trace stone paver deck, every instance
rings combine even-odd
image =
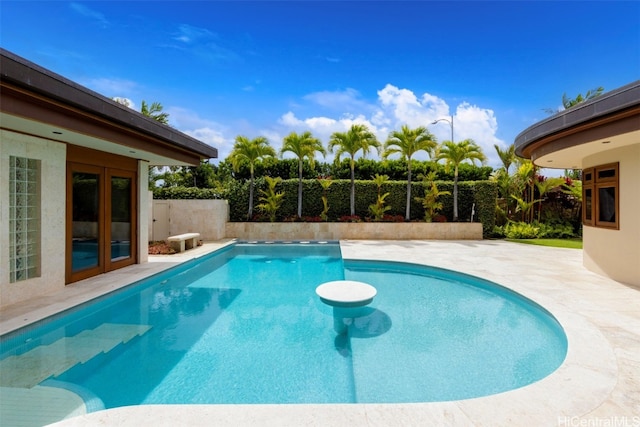
[[[186,425],[247,426],[386,426],[459,425],[500,426],[504,425],[553,426],[611,425],[640,426],[640,290],[592,273],[582,267],[582,250],[551,248],[497,241],[340,241],[344,259],[391,260],[429,265],[456,270],[488,279],[514,290],[541,304],[557,318],[565,329],[569,342],[566,360],[557,371],[537,382],[521,388],[487,397],[449,402],[403,404],[281,405],[159,405],[126,407],[91,413],[62,421],[57,426],[107,425],[130,426],[148,425],[163,426]],[[177,256],[152,258],[150,263],[130,267],[68,286],[65,292],[3,309],[0,319],[0,333],[5,333],[36,320],[174,265],[178,262],[215,250],[228,242],[215,242]]]

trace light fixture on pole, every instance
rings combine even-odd
[[[450,120],[445,118],[442,118],[434,121],[430,124],[436,124],[441,121],[445,121],[449,123],[451,127],[451,142],[454,143],[454,128],[453,115],[452,115]]]

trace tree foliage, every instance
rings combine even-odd
[[[163,124],[168,124],[169,113],[163,112],[163,105],[159,102],[154,102],[149,106],[144,99],[141,106],[141,113],[146,116],[151,118]]]
[[[251,219],[253,212],[254,175],[254,170],[256,163],[265,158],[276,156],[275,150],[269,144],[267,138],[261,136],[253,139],[240,135],[236,137],[234,146],[229,156],[233,169],[237,171],[241,162],[245,161],[249,164],[250,176],[250,191],[248,203],[248,207],[247,220]]]
[[[584,96],[582,94],[578,94],[575,98],[569,98],[565,92],[562,98],[562,103],[565,109],[567,109],[579,104],[600,96],[603,93],[604,89],[602,86],[597,88],[593,89],[587,91]]]
[[[261,189],[260,192],[261,195],[259,199],[261,203],[257,205],[258,209],[267,215],[268,215],[270,222],[276,222],[276,214],[282,203],[282,200],[284,196],[284,192],[276,192],[276,186],[282,181],[280,177],[274,178],[266,176],[265,180],[267,184],[267,189]]]
[[[486,158],[481,149],[472,139],[467,139],[456,143],[449,141],[444,141],[438,148],[436,155],[436,160],[443,160],[445,163],[445,168],[448,170],[454,168],[453,211],[453,221],[458,221],[458,185],[459,165],[468,160],[473,163],[477,160],[484,162]]]
[[[591,89],[586,92],[585,95],[579,94],[573,98],[568,97],[566,93],[567,92],[563,93],[562,100],[562,105],[564,109],[568,109],[573,107],[579,104],[595,98],[599,96],[603,93],[604,89],[602,86],[592,89]],[[549,114],[555,114],[564,110],[562,109],[546,108],[542,109]]]
[[[403,125],[400,131],[392,131],[384,145],[383,159],[387,159],[390,155],[399,154],[403,160],[407,161],[407,194],[406,203],[405,220],[409,221],[410,217],[412,165],[412,157],[421,150],[430,153],[436,148],[437,144],[435,137],[428,131],[426,127],[420,127],[413,129],[406,125]]]
[[[316,138],[308,131],[299,135],[295,132],[290,133],[283,141],[283,145],[280,154],[281,156],[289,151],[297,157],[298,165],[298,178],[299,182],[298,191],[298,206],[297,215],[301,218],[303,190],[302,183],[305,158],[310,168],[314,170],[315,162],[315,155],[318,153],[326,155],[326,151],[319,139]]]
[[[335,162],[340,162],[341,156],[347,154],[349,157],[351,188],[350,199],[350,216],[355,215],[355,157],[358,152],[362,152],[363,157],[367,155],[369,151],[373,148],[379,149],[380,145],[375,136],[366,125],[360,124],[353,124],[347,132],[337,132],[333,133],[329,142],[329,152],[335,152]]]

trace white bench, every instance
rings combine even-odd
[[[180,235],[172,236],[168,237],[167,240],[170,246],[177,252],[182,252],[188,249],[194,248],[198,245],[198,241],[200,237],[200,233],[186,233]]]

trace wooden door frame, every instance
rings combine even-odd
[[[66,214],[66,241],[65,280],[67,284],[127,266],[138,262],[138,234],[139,230],[138,219],[138,160],[73,145],[67,145],[67,178],[66,189],[67,193]],[[95,173],[99,175],[99,210],[98,233],[98,266],[73,273],[72,268],[73,242],[73,171],[78,172]],[[112,262],[111,255],[111,176],[131,178],[131,220],[130,257]]]

